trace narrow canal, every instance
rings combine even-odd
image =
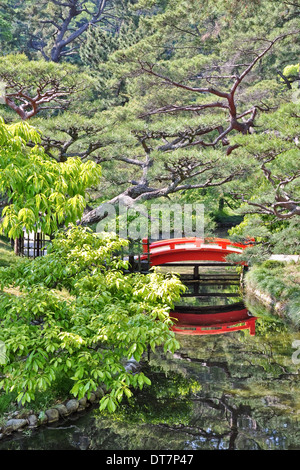
[[[181,348],[174,354],[158,351],[150,354],[150,361],[142,365],[152,381],[152,385],[141,391],[137,391],[129,401],[123,403],[118,411],[113,415],[100,414],[96,408],[70,418],[58,424],[20,433],[12,439],[1,442],[0,449],[37,450],[179,450],[300,450],[300,393],[299,382],[300,356],[297,351],[296,342],[300,340],[300,334],[251,299],[239,297],[239,285],[230,282],[205,282],[195,288],[192,282],[188,291],[196,293],[183,299],[184,304],[203,309],[210,306],[232,305],[233,311],[237,302],[243,302],[250,316],[256,317],[254,335],[247,329],[229,330],[222,334],[190,334],[193,330],[177,335]]]

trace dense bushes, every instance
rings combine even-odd
[[[255,290],[268,295],[273,299],[274,304],[278,303],[282,306],[281,310],[285,317],[295,325],[300,326],[300,271],[299,264],[293,262],[289,263],[268,260],[251,268],[246,277],[246,284],[248,289]]]
[[[78,227],[70,227],[68,231],[59,233],[53,241],[48,255],[31,261],[25,260],[16,266],[0,269],[1,288],[8,286],[20,289],[20,295],[0,295],[0,340],[5,343],[7,359],[2,372],[1,388],[7,393],[17,391],[17,400],[23,404],[34,401],[40,392],[46,392],[56,384],[58,377],[64,376],[72,382],[69,393],[79,398],[87,396],[103,383],[111,391],[100,403],[100,408],[114,411],[124,395],[131,397],[130,388],[150,385],[150,380],[141,372],[133,375],[125,370],[124,363],[133,356],[138,362],[149,346],[153,351],[158,346],[164,346],[165,350],[173,351],[179,346],[170,328],[171,322],[169,312],[174,300],[180,296],[183,286],[177,277],[153,272],[148,275],[137,274],[123,275],[122,268],[127,264],[114,255],[127,242],[111,235],[102,237],[89,230]]]

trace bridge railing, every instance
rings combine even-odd
[[[170,250],[183,249],[193,249],[197,248],[199,249],[204,248],[211,249],[213,248],[223,250],[233,250],[237,252],[241,252],[247,247],[254,242],[252,240],[244,244],[232,241],[228,239],[216,238],[199,238],[193,237],[191,238],[183,238],[163,240],[156,241],[149,244],[148,238],[143,238],[143,251],[145,254],[149,252],[152,253],[158,253],[162,251]]]

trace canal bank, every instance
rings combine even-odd
[[[270,312],[288,322],[298,330],[300,326],[300,263],[292,261],[288,262],[284,262],[273,260],[268,260],[260,264],[251,267],[245,276],[244,283],[244,293],[246,297],[254,297],[266,307]]]

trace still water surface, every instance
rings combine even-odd
[[[300,450],[300,436],[299,421],[300,417],[299,360],[293,341],[300,339],[300,335],[287,326],[282,321],[271,316],[261,307],[250,301],[245,301],[249,311],[257,317],[255,335],[251,336],[248,331],[232,331],[226,334],[197,336],[178,335],[181,346],[176,354],[151,353],[150,362],[145,364],[146,371],[151,379],[152,386],[137,392],[129,402],[123,404],[114,416],[102,416],[94,408],[58,424],[24,432],[0,444],[0,449],[47,450],[204,450],[224,449],[251,450]]]

